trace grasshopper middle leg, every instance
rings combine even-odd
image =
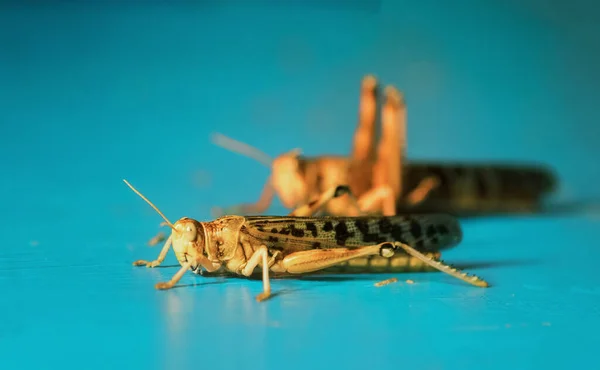
[[[360,208],[359,203],[355,196],[352,193],[349,187],[345,185],[339,185],[331,188],[323,193],[315,200],[303,206],[297,208],[290,213],[289,216],[313,216],[327,206],[327,203],[333,199],[346,195],[348,200],[348,208],[347,215],[354,216],[362,215],[363,213]]]

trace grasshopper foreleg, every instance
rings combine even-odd
[[[221,266],[221,264],[217,262],[211,262],[206,256],[198,255],[195,259],[195,264],[192,264],[192,260],[187,261],[181,265],[181,267],[175,275],[167,282],[160,282],[155,285],[155,289],[164,290],[172,288],[182,277],[186,271],[195,266],[204,268],[206,271],[211,272],[217,271]]]
[[[182,265],[182,266],[174,276],[167,282],[160,282],[155,285],[155,288],[160,290],[164,290],[172,288],[182,277],[187,271],[190,267],[191,266],[191,262],[187,262],[183,264]]]
[[[140,260],[133,262],[133,265],[138,266],[146,265],[148,267],[152,267],[152,268],[160,265],[164,260],[170,248],[172,240],[171,235],[166,241],[159,255],[156,260],[152,261]]]

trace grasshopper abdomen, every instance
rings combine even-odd
[[[429,177],[436,178],[437,186],[431,190],[424,201],[415,206],[407,206],[400,199],[397,206],[397,212],[437,212],[441,211],[461,215],[484,213],[517,212],[536,212],[542,206],[543,198],[556,189],[558,181],[554,173],[545,167],[532,165],[488,164],[467,164],[413,162],[406,166],[405,176],[406,182],[406,189],[416,188],[422,180]]]

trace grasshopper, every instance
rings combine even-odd
[[[384,89],[385,99],[381,112],[381,138],[375,148],[375,130],[377,95],[377,79],[369,74],[362,81],[359,111],[359,121],[354,136],[352,150],[350,157],[332,155],[313,157],[302,156],[300,149],[294,149],[273,159],[258,149],[217,133],[212,140],[215,144],[255,159],[271,169],[271,173],[264,186],[259,200],[255,203],[238,205],[224,210],[213,208],[213,215],[218,216],[225,213],[248,214],[263,213],[267,210],[276,194],[286,208],[291,209],[316,199],[326,190],[338,184],[348,184],[351,190],[348,197],[332,200],[325,209],[327,214],[348,216],[378,213],[389,215],[405,212],[442,212],[463,215],[502,212],[532,212],[537,210],[542,196],[554,189],[556,184],[555,176],[541,166],[498,164],[405,162],[406,142],[406,105],[402,95],[394,86],[388,86]]]
[[[156,267],[162,263],[171,246],[181,267],[170,281],[157,283],[155,289],[171,289],[189,269],[196,274],[215,272],[222,269],[239,276],[250,277],[258,267],[262,270],[263,292],[256,296],[257,301],[263,301],[271,296],[270,273],[295,275],[314,272],[359,258],[377,256],[390,259],[397,253],[411,256],[436,269],[478,287],[488,287],[488,283],[476,276],[467,274],[424,253],[434,253],[457,245],[462,239],[462,230],[457,218],[442,214],[386,216],[330,217],[314,217],[313,215],[329,201],[348,193],[349,187],[337,186],[324,193],[320,199],[295,210],[295,216],[247,216],[227,215],[208,222],[202,222],[186,217],[181,218],[173,225],[155,205],[125,180],[126,184],[158,213],[172,230],[157,259],[153,261],[139,260],[133,263],[138,266]]]

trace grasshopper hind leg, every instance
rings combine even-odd
[[[377,113],[377,79],[372,75],[367,75],[362,79],[359,106],[359,122],[354,134],[351,160],[360,162],[373,160],[374,156],[375,128],[375,124]]]
[[[489,287],[487,282],[475,275],[470,275],[431,257],[424,255],[408,245],[400,242],[384,242],[378,244],[365,246],[357,248],[337,248],[317,250],[311,250],[296,252],[289,255],[277,262],[276,269],[292,274],[300,274],[313,272],[325,269],[350,260],[356,258],[378,255],[385,258],[391,258],[397,251],[402,250],[412,257],[420,260],[426,264],[442,272],[450,275],[469,284],[479,287]]]
[[[489,287],[488,283],[474,275],[469,275],[440,261],[422,254],[406,244],[398,242],[385,242],[373,245],[368,245],[357,248],[342,248],[320,249],[301,251],[292,253],[279,260],[276,256],[269,257],[268,247],[262,245],[254,252],[245,265],[241,266],[240,273],[245,276],[251,276],[257,266],[261,265],[262,270],[263,292],[256,296],[257,301],[263,301],[271,297],[271,290],[269,274],[270,270],[292,274],[301,274],[319,271],[357,258],[377,255],[386,258],[391,258],[397,251],[401,249],[411,256],[420,260],[438,270],[477,287]]]
[[[409,245],[399,242],[386,242],[381,247],[381,255],[385,257],[392,257],[397,250],[401,249],[412,257],[416,258],[436,269],[442,272],[450,275],[469,284],[482,288],[489,287],[489,285],[486,281],[475,275],[471,275],[447,264],[440,260],[436,260],[433,258],[424,255]]]

